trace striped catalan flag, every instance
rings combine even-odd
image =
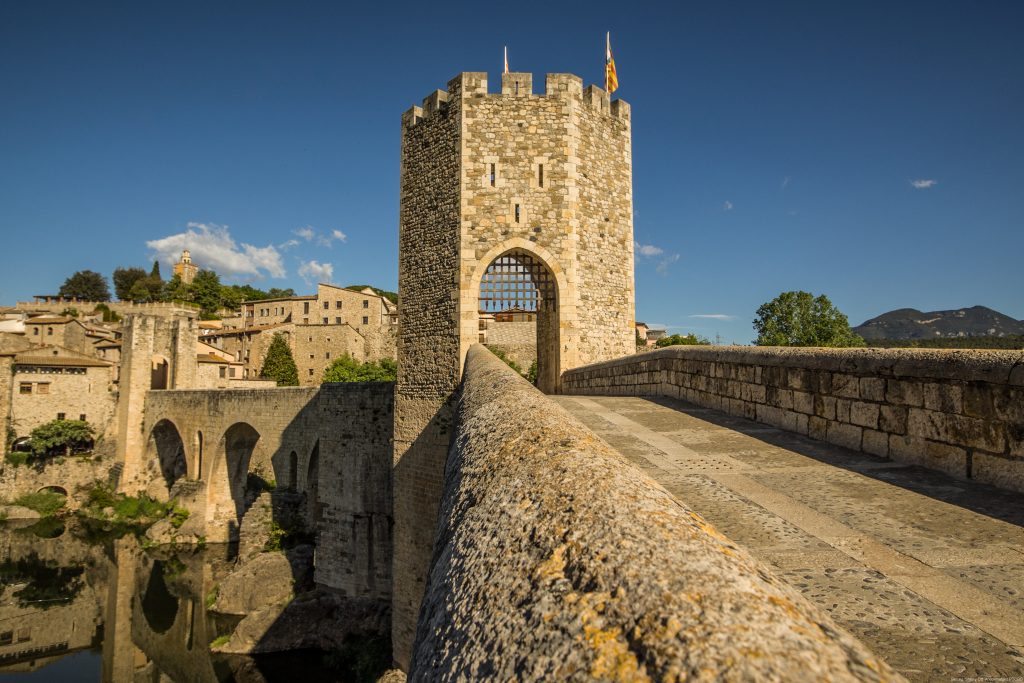
[[[615,64],[610,45],[610,31],[606,35],[606,76],[605,80],[606,90],[611,95],[619,86],[617,77]]]

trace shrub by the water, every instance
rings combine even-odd
[[[54,491],[43,490],[35,493],[24,494],[15,499],[12,504],[34,510],[44,517],[51,516],[64,507],[66,500],[66,496]]]

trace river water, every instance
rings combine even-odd
[[[239,619],[208,612],[215,586],[234,566],[229,547],[213,545],[199,551],[145,550],[133,534],[111,535],[76,522],[47,519],[33,524],[8,522],[0,526],[0,683],[25,681],[29,683],[82,681],[176,683],[227,681],[252,682],[304,679],[308,681],[352,681],[351,676],[332,667],[332,656],[317,650],[253,658],[210,653],[210,643],[231,632]]]

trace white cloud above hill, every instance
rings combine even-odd
[[[279,249],[273,245],[260,247],[245,243],[238,244],[231,236],[228,226],[211,223],[189,222],[185,231],[145,242],[147,247],[153,251],[160,261],[172,264],[178,261],[183,250],[188,249],[194,262],[202,268],[214,270],[223,277],[262,278],[268,276],[274,278],[283,278],[287,275]]]

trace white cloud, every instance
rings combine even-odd
[[[333,272],[333,265],[330,263],[318,263],[315,259],[307,262],[302,262],[297,273],[310,285],[321,282],[328,283],[332,282]]]
[[[690,318],[711,319],[719,320],[724,321],[730,321],[736,319],[737,316],[726,314],[695,314],[689,316]]]
[[[292,233],[307,242],[315,242],[318,246],[331,247],[334,241],[344,242],[347,241],[347,235],[340,230],[336,229],[332,230],[329,234],[322,234],[312,226],[308,225],[294,230],[293,229]],[[289,243],[293,241],[289,239]]]
[[[932,187],[937,184],[938,181],[933,179],[916,179],[909,182],[916,189],[927,189]]]
[[[733,204],[729,201],[725,201],[723,205],[723,211],[731,211],[733,208]]]
[[[680,254],[676,253],[666,257],[659,262],[655,269],[658,274],[667,275],[670,267],[680,259]]]
[[[239,276],[284,278],[286,273],[280,254],[274,245],[259,247],[244,243],[239,246],[231,236],[228,226],[193,222],[188,222],[186,231],[146,242],[147,247],[155,252],[157,258],[166,263],[176,263],[184,249],[190,250],[194,262],[202,268],[210,269],[225,277]]]
[[[645,245],[638,242],[634,242],[635,251],[642,256],[650,257],[659,255],[663,253],[663,249],[654,245]]]
[[[299,240],[295,239],[290,239],[279,245],[279,248],[283,250],[287,250],[291,248],[300,244]]]
[[[785,190],[791,180],[791,176],[785,176],[781,183],[781,189]]]

